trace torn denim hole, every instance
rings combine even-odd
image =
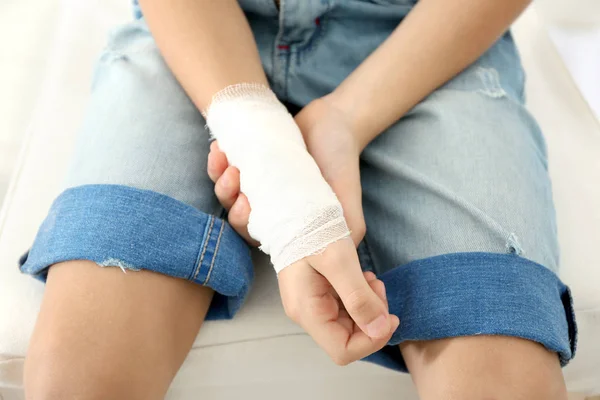
[[[102,57],[102,61],[106,63],[109,63],[121,60],[124,61],[128,61],[128,57],[125,54],[110,50],[104,53]]]
[[[104,63],[112,63],[118,61],[131,61],[131,57],[140,54],[158,54],[156,46],[152,43],[142,43],[134,45],[126,46],[118,46],[114,45],[106,47],[102,56],[101,59]]]
[[[109,258],[105,260],[96,264],[100,266],[101,267],[117,267],[121,269],[125,274],[127,270],[135,271],[139,271],[142,269],[122,261],[115,258]]]
[[[506,243],[505,245],[508,253],[510,254],[514,254],[519,256],[523,254],[524,252],[519,242],[518,236],[514,233],[510,233],[508,237],[507,238]]]
[[[506,96],[507,94],[500,84],[500,79],[498,71],[494,68],[490,68],[478,67],[476,72],[483,84],[484,88],[477,91],[493,98],[500,98]]]

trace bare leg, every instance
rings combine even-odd
[[[25,384],[26,398],[35,400],[54,399],[68,400],[109,399],[147,400],[163,398],[173,378],[191,347],[208,309],[213,294],[211,289],[182,280],[147,271],[123,273],[118,267],[102,268],[89,261],[72,261],[53,266],[50,270],[41,309],[30,345],[25,365]]]
[[[441,340],[403,343],[400,348],[422,400],[458,399],[463,400],[567,400],[567,392],[557,356],[538,343],[514,337],[494,336],[477,336],[450,338]]]

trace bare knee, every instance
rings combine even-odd
[[[121,385],[105,376],[98,376],[94,379],[89,379],[79,370],[68,365],[50,355],[38,355],[34,357],[28,356],[25,366],[24,384],[26,400],[46,400],[73,399],[92,400],[106,398],[124,399],[126,394]],[[96,372],[88,371],[90,375]]]
[[[50,348],[34,349],[27,356],[24,373],[24,382],[26,399],[39,400],[65,400],[76,399],[80,400],[121,399],[162,399],[167,388],[157,380],[153,382],[143,378],[141,371],[130,371],[124,368],[125,363],[116,359],[110,360],[99,357],[91,352],[82,352],[78,358],[67,348]]]
[[[147,271],[125,274],[118,268],[101,268],[89,261],[72,261],[53,266],[50,270],[41,310],[31,339],[25,365],[25,389],[27,399],[93,400],[98,399],[162,399],[194,340],[212,298],[212,291],[182,280],[164,276]]]
[[[538,400],[567,400],[567,394],[559,362],[557,356],[537,343],[519,338],[498,336],[479,336],[475,337],[462,337],[420,342],[406,342],[401,345],[401,350],[414,380],[422,400],[436,399],[487,400],[512,400],[517,399]]]

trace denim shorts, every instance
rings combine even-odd
[[[510,33],[506,33],[477,61],[422,101],[363,150],[360,165],[367,233],[358,250],[362,266],[377,273],[386,285],[391,312],[402,321],[387,347],[366,359],[391,368],[407,371],[397,345],[406,340],[425,340],[472,335],[508,335],[536,341],[557,354],[563,366],[575,355],[576,329],[570,292],[558,277],[559,258],[555,218],[545,143],[539,127],[524,106],[524,74]],[[207,318],[212,319],[232,318],[244,302],[254,279],[249,247],[226,221],[226,214],[216,198],[207,171],[209,139],[204,120],[167,67],[137,7],[135,20],[114,30],[96,65],[88,109],[62,195],[55,200],[28,254],[21,259],[21,270],[44,280],[50,265],[68,260],[85,259],[126,270],[146,269],[212,287],[216,293]],[[334,90],[398,25],[414,5],[411,0],[285,0],[279,10],[272,0],[241,0],[272,88],[282,102],[298,108]]]

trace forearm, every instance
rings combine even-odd
[[[254,38],[247,21],[236,0],[140,0],[141,6],[153,36],[162,54],[173,73],[198,108],[204,111],[208,106],[213,95],[229,85],[240,83],[257,83],[268,85],[260,60]]]
[[[420,0],[414,8],[388,39],[355,70],[329,97],[341,109],[348,114],[358,138],[361,149],[425,97],[473,62],[497,40],[529,3],[529,0]]]

